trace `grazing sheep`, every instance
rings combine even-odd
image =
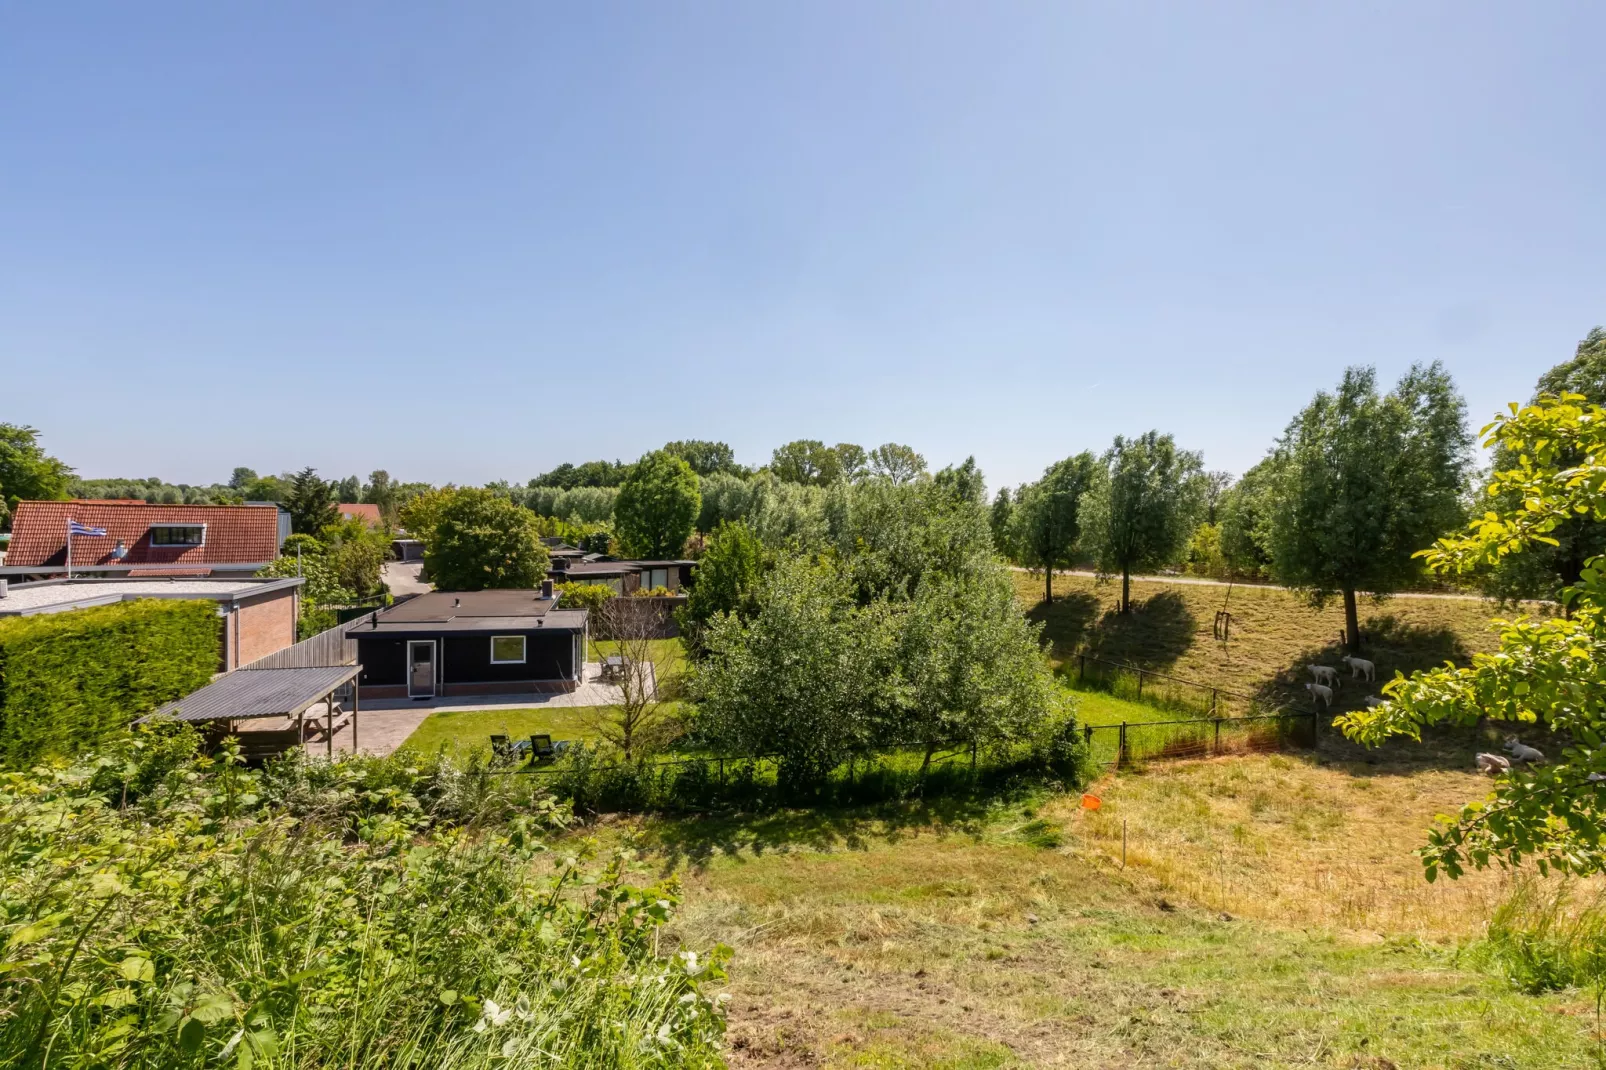
[[[1541,751],[1523,744],[1514,736],[1508,736],[1505,743],[1505,748],[1512,756],[1514,761],[1533,763],[1545,761],[1545,757]]]
[[[1375,681],[1375,664],[1371,661],[1346,655],[1341,659],[1352,669],[1352,675],[1356,677],[1362,677],[1368,681]]]
[[[1375,708],[1384,704],[1387,700],[1381,696],[1366,696],[1364,700],[1365,704],[1369,708]]]
[[[1329,666],[1310,664],[1305,667],[1311,674],[1315,683],[1326,685],[1335,689],[1339,688],[1340,680],[1338,669]]]
[[[1322,684],[1305,684],[1306,689],[1312,693],[1314,700],[1321,703],[1330,708],[1333,697],[1332,689]]]
[[[1497,775],[1510,771],[1510,763],[1508,759],[1500,755],[1488,753],[1477,753],[1476,758],[1476,763],[1479,770],[1492,775]]]

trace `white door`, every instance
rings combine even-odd
[[[435,672],[434,659],[435,643],[431,641],[408,641],[408,693],[410,698],[432,697],[435,692]]]

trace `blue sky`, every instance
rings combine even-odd
[[[446,481],[522,480],[561,461],[635,456],[674,437],[722,438],[751,464],[789,438],[911,443],[936,466],[975,454],[994,486],[1034,477],[1051,460],[1156,426],[1233,472],[1253,464],[1297,409],[1350,363],[1372,363],[1390,380],[1414,360],[1445,360],[1480,425],[1606,317],[1606,68],[1598,60],[1606,13],[1599,4],[1218,4],[658,3],[623,4],[163,3],[8,5],[0,19],[0,420],[30,423],[82,474],[210,482],[239,464]]]

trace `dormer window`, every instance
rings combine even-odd
[[[151,545],[158,547],[199,547],[205,544],[205,524],[168,524],[152,526],[149,530]]]

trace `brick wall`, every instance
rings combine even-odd
[[[296,639],[295,599],[292,591],[287,590],[270,594],[249,602],[242,602],[230,623],[238,629],[238,636],[229,635],[231,666],[238,667],[295,644]]]

